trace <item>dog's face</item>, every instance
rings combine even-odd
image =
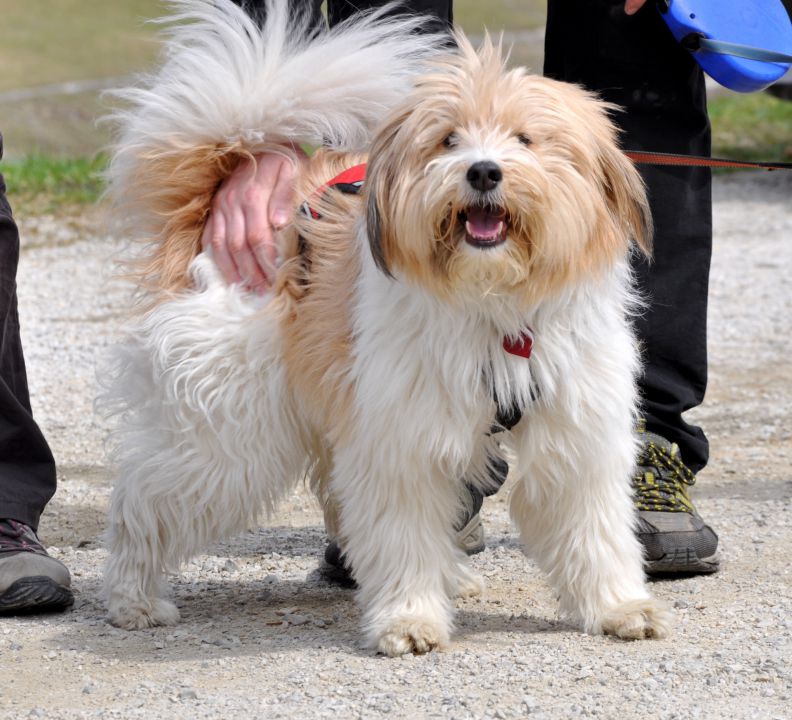
[[[462,36],[459,54],[438,64],[437,70],[421,78],[412,94],[375,139],[369,161],[367,187],[368,234],[374,258],[383,271],[414,279],[438,294],[510,292],[530,301],[564,285],[600,272],[627,253],[631,236],[648,253],[649,215],[643,184],[631,162],[618,148],[616,135],[605,105],[578,87],[505,69],[500,51],[487,41],[477,54]]]

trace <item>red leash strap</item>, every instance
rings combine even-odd
[[[792,163],[750,162],[706,157],[702,156],[683,155],[644,151],[625,151],[626,155],[636,163],[660,165],[706,167],[719,167],[775,170],[779,169],[792,170]]]

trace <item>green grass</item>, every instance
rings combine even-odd
[[[792,161],[792,101],[779,100],[766,93],[756,93],[748,95],[729,94],[715,95],[708,105],[713,129],[713,155],[744,160]]]
[[[16,212],[24,214],[73,210],[96,202],[104,189],[102,173],[106,166],[106,156],[100,155],[90,158],[56,158],[34,155],[17,162],[0,164],[7,187],[7,194]]]

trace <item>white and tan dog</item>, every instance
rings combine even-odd
[[[389,655],[426,651],[446,642],[452,629],[453,597],[479,585],[454,537],[464,476],[486,483],[489,436],[498,405],[523,410],[523,418],[502,440],[515,457],[512,513],[526,548],[558,589],[562,612],[586,630],[633,638],[665,636],[671,616],[646,588],[629,484],[635,458],[637,349],[628,318],[635,302],[628,262],[632,238],[646,251],[649,218],[640,176],[619,149],[607,107],[580,88],[506,69],[499,50],[487,40],[477,53],[460,34],[457,51],[443,50],[439,38],[415,34],[416,21],[371,17],[308,40],[281,0],[271,3],[267,26],[261,31],[227,0],[179,0],[166,63],[144,86],[123,93],[129,105],[117,116],[123,131],[109,172],[118,215],[133,237],[146,241],[136,272],[142,307],[118,353],[118,370],[109,395],[119,413],[119,476],[112,500],[106,586],[111,622],[127,629],[175,623],[179,612],[166,595],[163,576],[211,542],[250,527],[308,473],[358,580],[366,642]],[[368,156],[368,176],[360,196],[316,189],[366,156],[337,150],[316,151],[297,181],[297,197],[308,198],[315,213],[298,213],[279,239],[281,260],[274,289],[263,299],[226,285],[198,241],[216,188],[243,157],[288,141],[363,150]],[[534,353],[518,352],[530,332]]]

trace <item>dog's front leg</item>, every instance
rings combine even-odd
[[[575,419],[558,412],[558,408],[545,408],[525,419],[521,431],[520,446],[522,479],[516,485],[511,504],[512,514],[527,550],[547,573],[559,593],[562,613],[579,622],[587,632],[613,634],[626,639],[666,636],[672,616],[664,605],[652,598],[646,586],[640,545],[634,533],[635,511],[631,497],[630,478],[634,461],[634,443],[631,430],[629,409],[620,417],[587,417],[584,411]],[[598,411],[608,404],[605,398]]]
[[[359,587],[358,599],[363,611],[363,627],[368,645],[389,656],[427,652],[448,642],[452,624],[452,605],[450,596],[458,588],[457,567],[465,560],[453,540],[453,524],[458,502],[454,482],[430,464],[430,459],[396,446],[399,433],[393,430],[389,439],[394,442],[366,447],[364,442],[337,451],[333,480],[334,492],[339,501],[342,544]]]

